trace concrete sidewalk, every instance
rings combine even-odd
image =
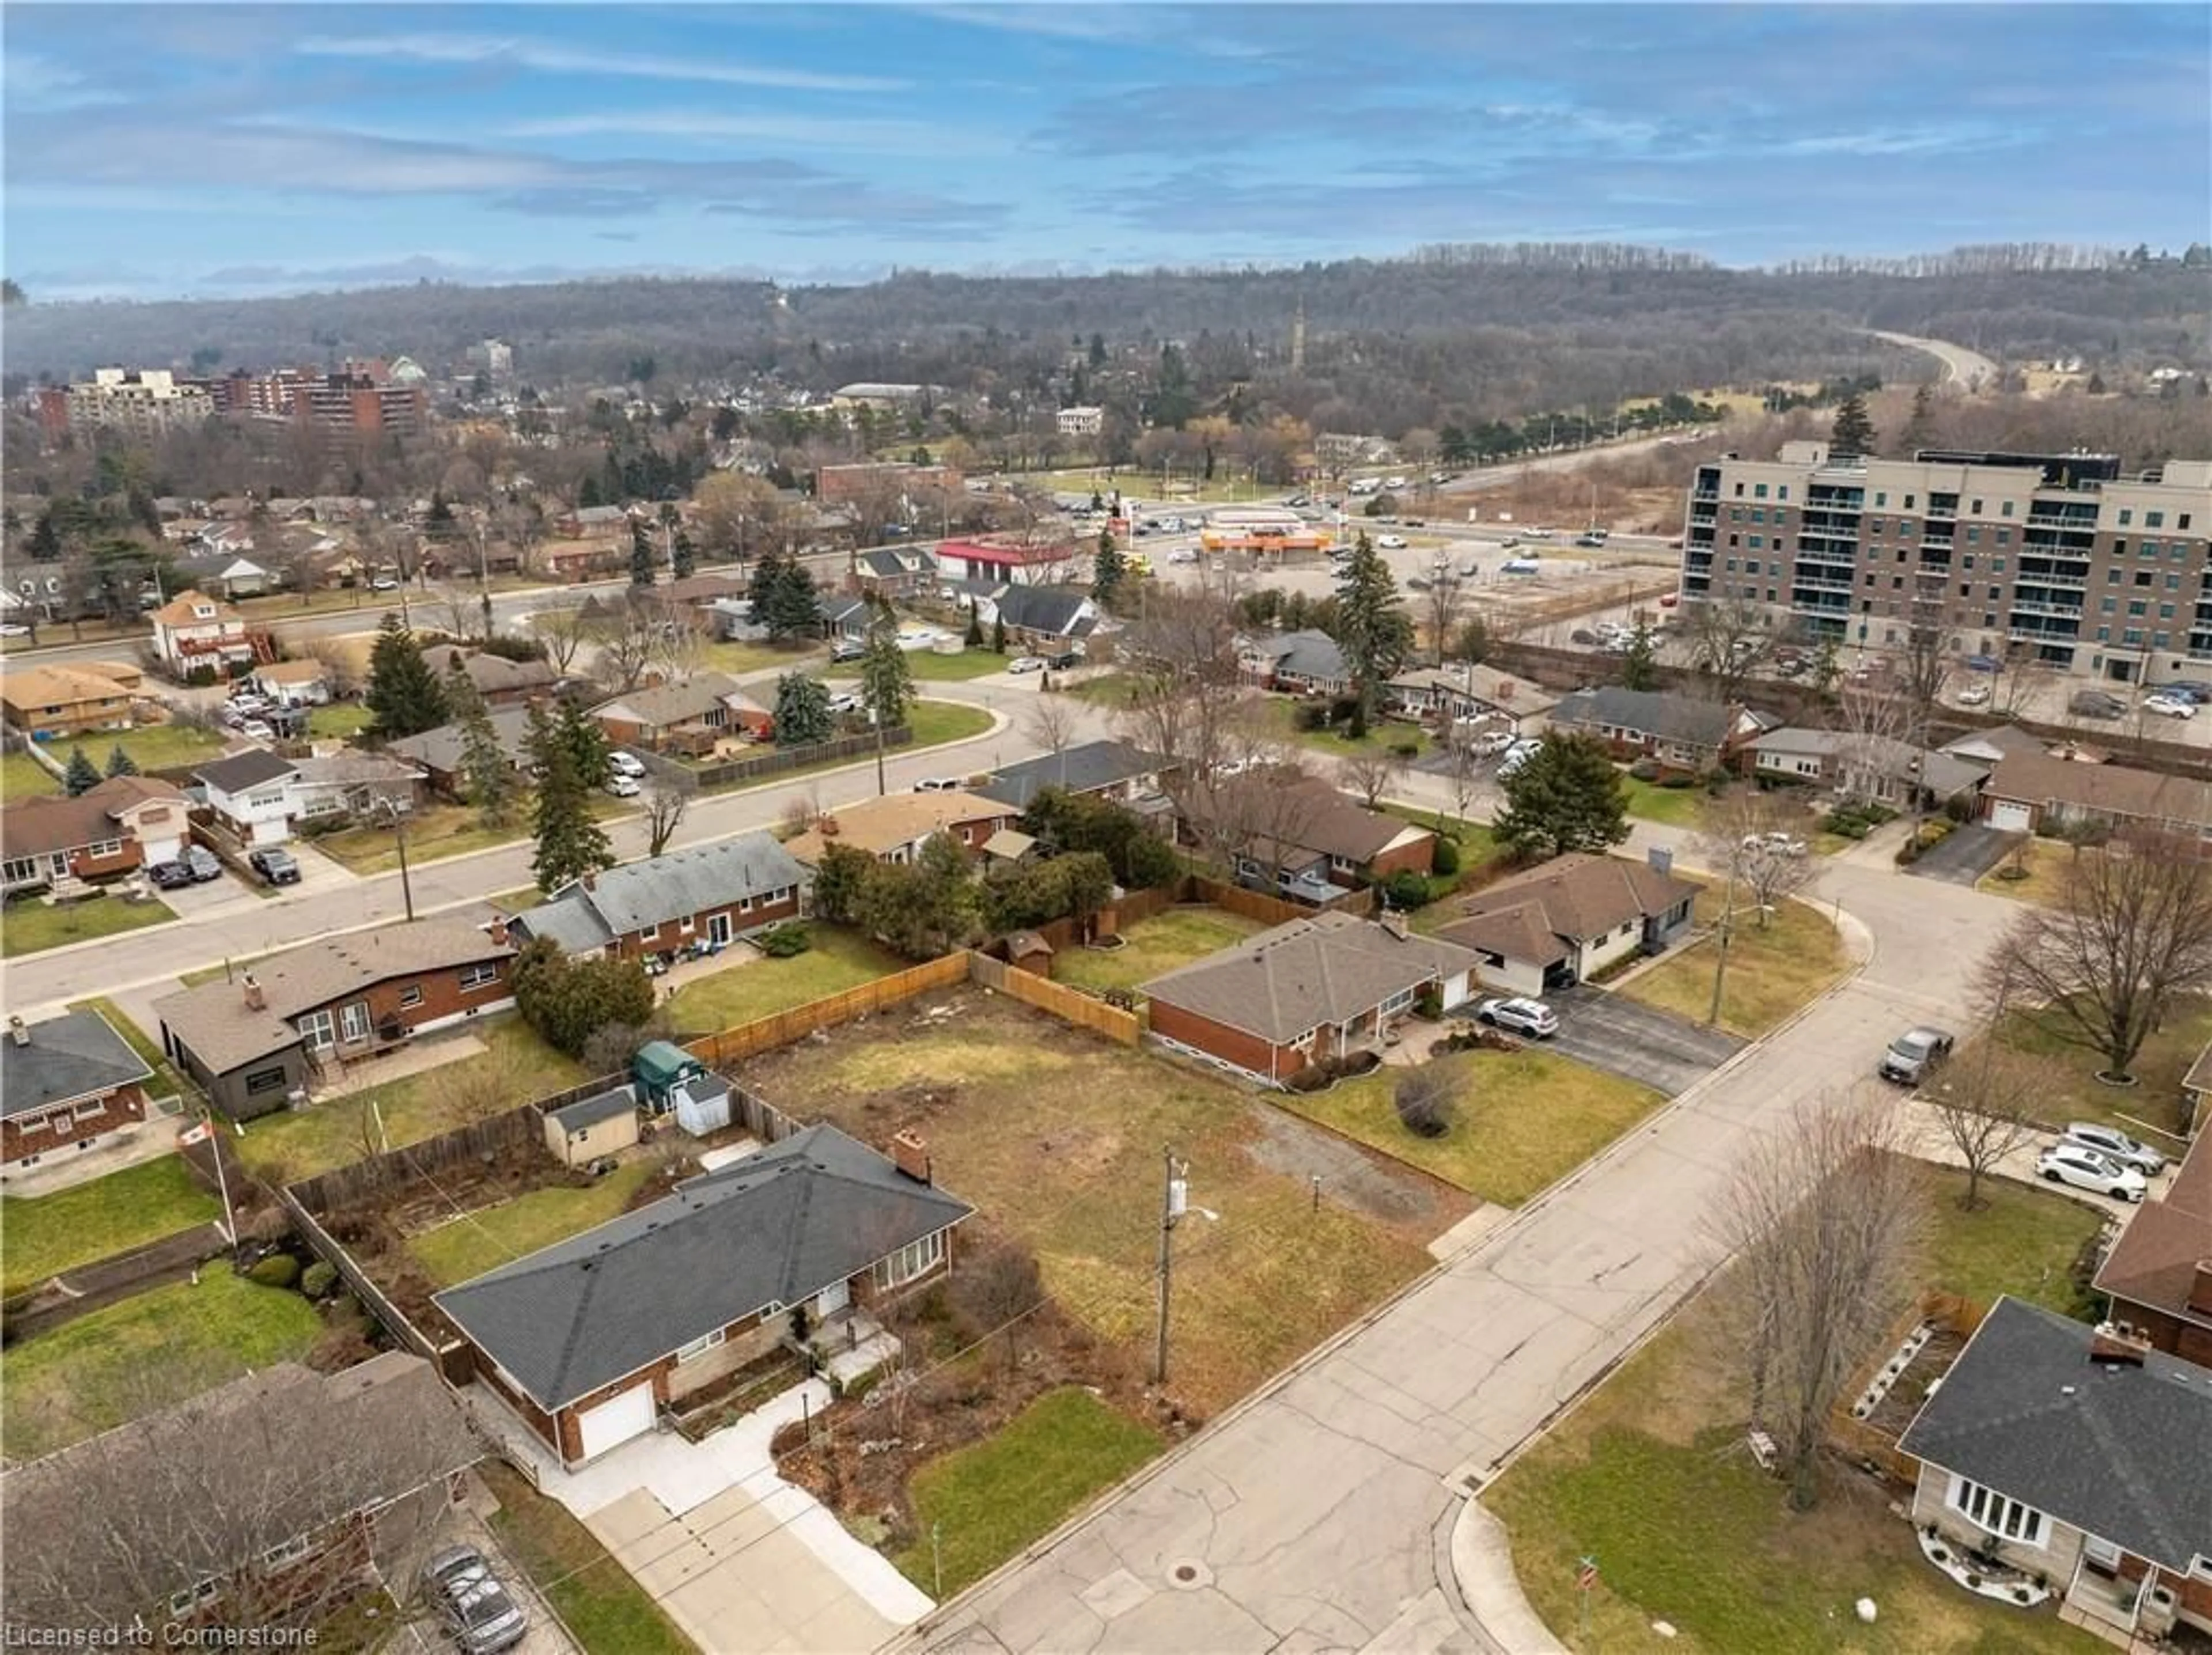
[[[1565,1650],[1527,1601],[1519,1583],[1505,1527],[1475,1498],[1462,1503],[1452,1530],[1449,1550],[1453,1574],[1468,1609],[1501,1655],[1566,1655]]]

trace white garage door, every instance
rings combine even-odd
[[[647,1381],[578,1415],[582,1457],[588,1460],[636,1436],[650,1432],[654,1427],[655,1409],[652,1384]]]
[[[1992,827],[2002,831],[2027,831],[2032,825],[2032,814],[2030,806],[2023,803],[1995,800],[1988,820]]]

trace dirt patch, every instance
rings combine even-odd
[[[1310,1183],[1318,1179],[1320,1199],[1340,1205],[1382,1224],[1431,1238],[1468,1214],[1475,1204],[1462,1192],[1409,1168],[1386,1165],[1376,1154],[1325,1129],[1270,1107],[1262,1107],[1260,1116],[1261,1133],[1250,1147],[1255,1159],[1270,1169]]]

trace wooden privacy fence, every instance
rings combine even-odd
[[[328,1233],[295,1194],[296,1186],[277,1192],[298,1233],[319,1258],[331,1264],[361,1304],[392,1336],[415,1354],[434,1360],[439,1360],[439,1349],[370,1279],[343,1246]]]
[[[1873,1420],[1856,1417],[1852,1409],[1875,1378],[1917,1326],[1924,1322],[1955,1333],[1961,1340],[1971,1337],[1987,1312],[1984,1305],[1954,1294],[1931,1290],[1921,1294],[1915,1307],[1900,1315],[1889,1329],[1874,1360],[1853,1377],[1829,1417],[1827,1433],[1830,1442],[1855,1459],[1874,1466],[1892,1481],[1910,1487],[1918,1476],[1918,1462],[1899,1449],[1899,1432]]]
[[[1376,897],[1371,888],[1346,889],[1341,896],[1317,908],[1284,900],[1270,894],[1217,881],[1206,876],[1194,874],[1187,880],[1188,899],[1203,902],[1271,926],[1312,916],[1316,911],[1342,911],[1364,916],[1372,912]]]
[[[969,979],[977,984],[1000,992],[1066,1021],[1133,1047],[1139,1043],[1143,1025],[1135,1014],[1116,1008],[1095,997],[970,950],[966,957]]]
[[[787,748],[700,768],[695,775],[701,789],[714,789],[821,763],[873,755],[878,749],[878,736],[869,733]],[[904,748],[915,740],[911,727],[902,726],[883,732],[880,746],[886,751]]]
[[[286,1190],[302,1209],[320,1214],[343,1210],[449,1168],[520,1147],[543,1147],[542,1113],[544,1107],[574,1099],[568,1093],[557,1099],[526,1104],[507,1112],[295,1183]],[[603,1081],[574,1092],[574,1097],[588,1096],[617,1081]]]
[[[934,989],[947,988],[969,980],[965,956],[955,953],[861,985],[838,994],[688,1042],[685,1049],[715,1068],[795,1042],[815,1032],[901,1003]]]

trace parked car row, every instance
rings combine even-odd
[[[176,860],[152,865],[147,870],[148,877],[157,889],[174,889],[194,884],[211,882],[221,878],[223,868],[219,860],[203,846],[194,845],[187,847]]]
[[[2149,1179],[2165,1169],[2164,1155],[2118,1129],[2094,1123],[2070,1123],[2060,1138],[2040,1153],[2036,1171],[2042,1178],[2133,1203],[2143,1201]]]

